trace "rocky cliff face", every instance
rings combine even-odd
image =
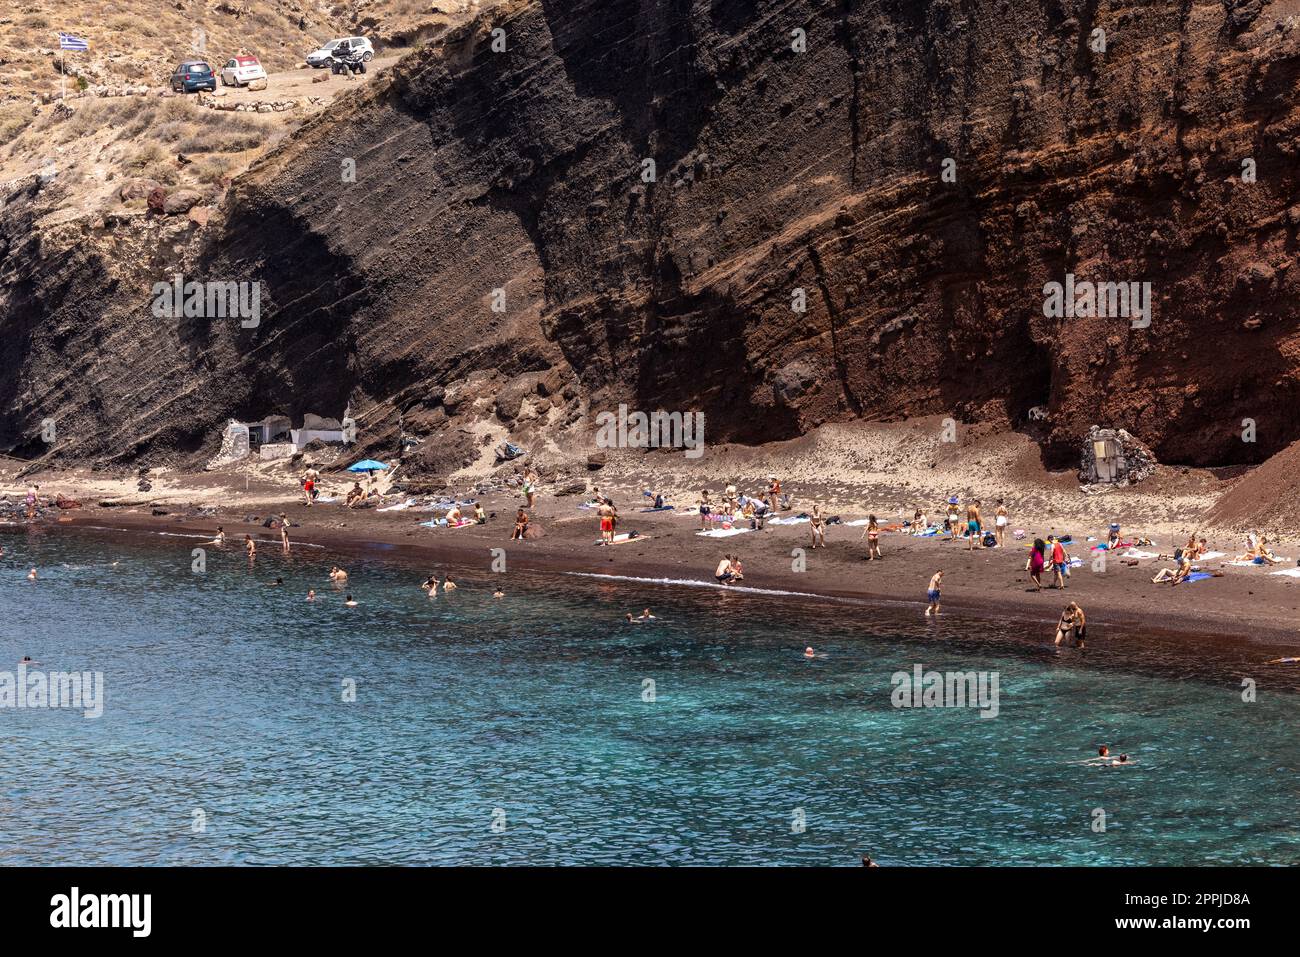
[[[23,235],[23,198],[0,208],[4,378],[0,443],[33,454],[41,418],[68,422],[65,455],[96,459],[212,447],[226,416],[339,414],[350,402],[368,449],[394,454],[399,432],[422,437],[429,470],[459,467],[500,436],[567,447],[592,412],[625,401],[634,409],[703,410],[709,442],[782,439],[831,420],[937,414],[1040,430],[1049,462],[1077,465],[1078,440],[1092,424],[1128,428],[1166,461],[1207,464],[1258,461],[1300,436],[1296,253],[1300,73],[1300,2],[895,2],[740,0],[537,0],[507,4],[399,63],[390,79],[312,123],[235,184],[222,215],[202,230],[172,237],[114,237],[111,222],[85,241]],[[255,330],[217,319],[156,320],[149,312],[149,284],[184,269],[188,278],[263,282],[263,317]],[[1045,283],[1150,283],[1150,326],[1117,316],[1044,316]]]

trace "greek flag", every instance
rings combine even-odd
[[[63,50],[88,51],[88,40],[66,33],[59,32],[60,48]]]

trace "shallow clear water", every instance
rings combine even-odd
[[[287,561],[266,546],[252,570],[237,549],[209,550],[206,575],[191,573],[191,539],[103,532],[0,529],[0,672],[28,653],[47,670],[102,670],[108,694],[101,719],[57,709],[0,709],[0,864],[277,864],[432,863],[496,864],[856,864],[864,852],[887,864],[1293,864],[1300,861],[1296,806],[1300,764],[1294,672],[1256,666],[1263,655],[1238,647],[1219,651],[1113,633],[1097,636],[1090,651],[1054,653],[1031,626],[955,618],[926,623],[916,611],[564,576],[509,582],[504,601],[489,597],[498,576],[464,574],[459,591],[431,602],[416,586],[426,571],[383,561],[384,550],[345,559],[360,607],[347,609],[324,577],[334,553],[306,548]],[[975,708],[893,708],[890,677],[919,663],[927,669],[997,671],[1000,714],[985,720]],[[1138,762],[1120,770],[1077,764],[1104,741]],[[631,627],[620,616],[648,604],[663,620]],[[1241,701],[1243,674],[1259,681],[1258,701]],[[356,702],[342,701],[345,678],[356,682]],[[1098,807],[1107,815],[1104,834],[1092,829]],[[803,659],[809,642],[825,657]]]

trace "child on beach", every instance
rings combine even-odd
[[[708,489],[702,490],[698,508],[700,517],[700,530],[708,530],[709,526],[709,518],[711,511],[710,494]]]
[[[941,587],[943,575],[943,571],[939,570],[932,577],[929,582],[927,592],[927,597],[928,605],[925,612],[925,616],[938,615],[940,611]]]

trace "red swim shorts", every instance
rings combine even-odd
[[[614,526],[612,518],[602,518],[600,522],[600,530],[603,532],[612,531]]]

